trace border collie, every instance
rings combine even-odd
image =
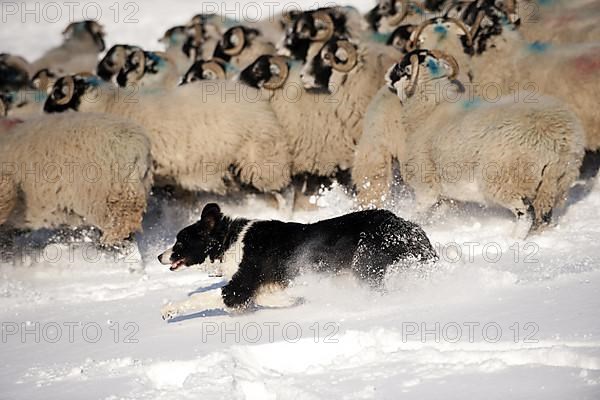
[[[388,267],[403,261],[424,263],[437,260],[437,255],[425,233],[418,225],[400,218],[386,210],[371,210],[355,212],[339,217],[310,224],[275,221],[253,221],[246,219],[233,219],[224,215],[217,204],[211,203],[204,207],[199,221],[180,231],[173,247],[158,256],[159,261],[174,271],[180,268],[204,263],[206,259],[223,262],[222,275],[228,282],[222,288],[194,295],[184,302],[166,305],[162,310],[163,319],[170,319],[182,313],[221,308],[239,309],[254,304],[265,306],[271,301],[298,275],[306,269],[319,272],[340,272],[346,269],[373,287],[381,287]]]

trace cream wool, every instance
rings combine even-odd
[[[393,78],[394,72],[390,72],[390,83],[398,92],[403,104],[395,111],[400,117],[400,128],[394,132],[384,129],[378,130],[383,138],[378,138],[375,131],[368,140],[376,146],[389,141],[388,149],[383,156],[385,170],[381,170],[378,162],[370,172],[366,165],[355,172],[382,193],[389,187],[389,160],[396,157],[400,162],[403,179],[414,191],[420,211],[425,211],[443,198],[475,202],[508,208],[518,216],[525,215],[530,204],[534,209],[533,227],[538,227],[547,221],[553,209],[562,205],[571,186],[576,180],[583,155],[584,136],[579,123],[575,115],[554,99],[544,97],[537,103],[515,103],[512,97],[504,98],[497,103],[452,101],[433,95],[427,85],[437,82],[443,85],[450,85],[448,77],[452,68],[444,62],[436,61],[446,72],[442,75],[432,75],[428,69],[435,58],[429,54],[420,64],[415,94],[405,95],[408,79],[404,71]],[[379,199],[374,196],[360,192],[359,196],[366,202]],[[362,149],[362,153],[386,150],[382,145],[376,148]],[[382,107],[381,112],[391,112]]]
[[[229,183],[237,179],[243,184],[250,185],[263,192],[280,191],[289,184],[290,155],[282,129],[267,99],[262,99],[259,91],[234,82],[222,81],[198,81],[179,87],[158,92],[145,93],[127,101],[129,92],[118,88],[103,86],[98,87],[98,98],[90,94],[94,101],[87,101],[82,93],[79,106],[72,106],[82,112],[103,112],[124,117],[145,127],[149,136],[158,180],[177,184],[187,190],[224,194],[231,189]],[[62,80],[55,85],[54,92],[46,104],[46,110],[57,111],[67,108],[79,101],[76,94],[68,107],[57,106],[55,95],[66,81]],[[75,77],[77,87],[82,84],[88,93],[93,90],[85,81]]]
[[[143,128],[130,122],[108,115],[67,113],[63,115],[46,115],[31,119],[8,128],[0,123],[0,158],[3,164],[3,178],[0,184],[0,224],[9,223],[19,228],[54,228],[64,225],[78,226],[89,225],[99,228],[102,232],[102,241],[106,243],[116,243],[128,237],[131,233],[141,230],[142,216],[146,209],[147,197],[153,181],[150,153],[150,144]]]

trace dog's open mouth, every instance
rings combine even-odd
[[[178,269],[182,266],[185,265],[185,261],[186,260],[182,259],[171,263],[170,271],[174,271]]]

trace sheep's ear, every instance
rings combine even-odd
[[[212,231],[220,219],[221,219],[222,215],[220,208],[217,203],[208,203],[204,208],[202,212],[201,217],[200,224],[208,230],[209,232]]]

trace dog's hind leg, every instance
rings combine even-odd
[[[191,296],[187,300],[176,303],[170,303],[161,308],[162,319],[168,320],[185,313],[205,311],[213,309],[223,309],[225,306],[221,292],[221,289],[216,289],[206,292],[199,293]]]
[[[283,285],[277,284],[269,284],[261,286],[258,290],[254,300],[255,305],[268,308],[287,308],[299,305],[302,301],[302,299],[291,296],[285,293]]]

